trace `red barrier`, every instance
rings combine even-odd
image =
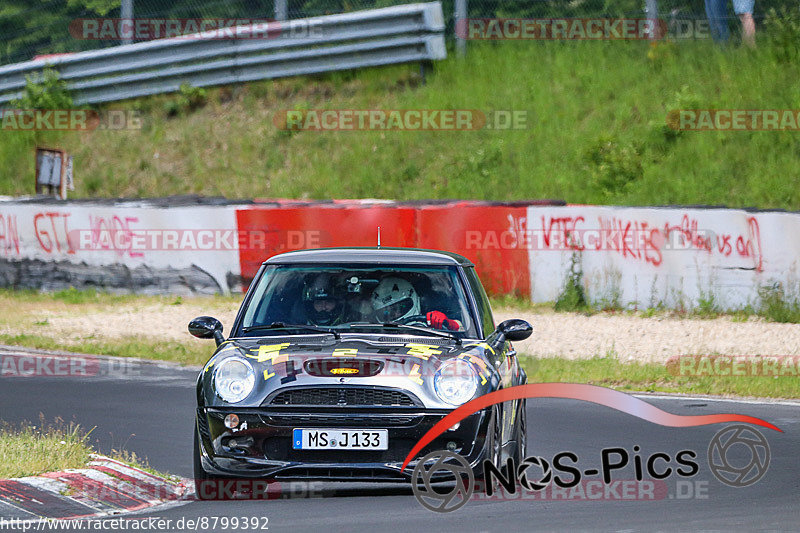
[[[295,207],[279,207],[238,209],[236,214],[239,233],[240,263],[243,286],[249,285],[262,262],[274,255],[291,250],[343,246],[377,246],[377,227],[381,226],[381,242],[382,246],[415,247],[415,209],[411,207],[381,206],[359,207],[351,205],[318,204]]]
[[[526,297],[530,295],[528,252],[524,242],[527,206],[481,205],[471,201],[447,203],[436,205],[378,205],[364,201],[345,201],[323,204],[316,203],[298,204],[294,201],[286,206],[255,207],[237,210],[241,270],[244,287],[249,284],[262,262],[273,255],[291,250],[340,246],[375,246],[377,242],[377,226],[381,227],[382,246],[414,247],[449,251],[461,254],[474,262],[487,291],[493,294],[515,294]]]
[[[438,206],[424,206],[419,209],[417,221],[418,238],[417,247],[455,252],[465,256],[473,262],[487,291],[492,294],[513,294],[528,297],[530,293],[530,273],[527,247],[523,239],[526,229],[527,207],[522,206],[516,207],[505,205],[475,205],[471,202]]]

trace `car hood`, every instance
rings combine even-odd
[[[337,386],[387,387],[410,392],[418,407],[452,409],[452,405],[441,402],[433,388],[433,376],[444,361],[458,357],[470,363],[479,379],[479,393],[489,389],[498,378],[487,357],[488,345],[479,341],[464,340],[461,345],[442,339],[427,337],[392,337],[390,342],[384,341],[387,337],[371,339],[341,339],[277,337],[256,337],[243,339],[233,339],[221,344],[203,369],[199,378],[199,398],[205,406],[263,407],[270,404],[270,399],[281,390],[290,387]],[[256,382],[252,393],[244,401],[234,404],[226,403],[215,394],[213,386],[214,369],[224,358],[241,357],[251,363],[256,375]]]

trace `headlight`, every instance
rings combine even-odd
[[[242,358],[236,357],[232,357],[224,360],[216,367],[214,378],[214,384],[217,395],[227,402],[232,403],[236,403],[241,401],[248,396],[254,387],[255,379],[255,373],[250,363]]]
[[[434,376],[434,388],[438,396],[445,402],[454,405],[460,405],[472,399],[477,390],[478,384],[478,378],[472,364],[464,360],[456,359],[444,363],[436,372]]]

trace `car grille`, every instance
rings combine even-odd
[[[416,406],[415,401],[411,396],[403,392],[389,389],[350,387],[315,387],[313,388],[298,388],[285,390],[276,395],[269,403],[274,406],[323,406]]]
[[[348,469],[340,468],[334,469],[322,467],[293,467],[281,471],[273,477],[276,479],[287,479],[291,480],[304,479],[320,479],[328,481],[351,481],[390,482],[407,481],[408,478],[404,476],[399,472],[395,472],[387,468],[356,468]]]
[[[317,426],[324,424],[328,426],[341,427],[383,427],[410,426],[415,425],[422,421],[423,416],[377,416],[362,415],[356,416],[341,416],[318,414],[301,414],[274,415],[269,415],[269,423],[281,426]]]

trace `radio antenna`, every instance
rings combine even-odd
[[[381,228],[379,225],[377,228],[377,248],[380,248],[381,246]]]

